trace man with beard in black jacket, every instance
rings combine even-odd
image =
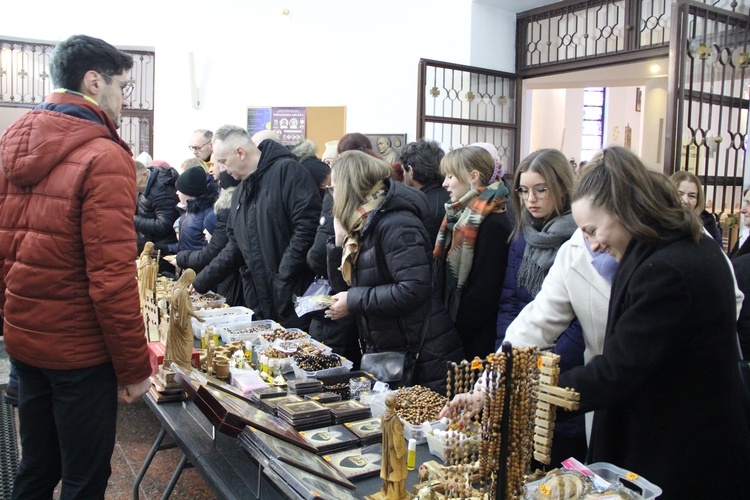
[[[147,167],[136,161],[136,186],[139,194],[134,219],[137,241],[138,255],[142,252],[146,242],[151,241],[155,245],[177,243],[177,238],[173,225],[180,215],[177,205],[179,201],[176,191],[175,183],[180,174],[165,161],[155,160]],[[174,273],[176,268],[161,258],[159,264],[159,272]]]
[[[307,328],[310,319],[297,317],[292,302],[292,294],[302,295],[314,278],[306,263],[306,254],[314,240],[321,208],[321,202],[317,186],[308,171],[298,163],[287,148],[271,140],[265,140],[257,147],[245,129],[225,124],[213,134],[213,148],[216,162],[224,167],[231,176],[242,181],[233,194],[227,226],[228,242],[222,251],[197,277],[193,284],[196,291],[204,293],[239,268],[243,278],[246,306],[252,309],[258,319],[274,319],[286,327]]]

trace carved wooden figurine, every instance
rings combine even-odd
[[[193,331],[190,318],[195,318],[201,322],[206,321],[194,313],[194,309],[189,297],[189,288],[196,276],[195,272],[187,268],[173,287],[170,306],[169,326],[166,345],[164,366],[169,367],[172,361],[183,367],[190,367],[192,355],[193,339]]]
[[[382,461],[380,477],[384,480],[381,491],[367,497],[371,500],[398,500],[409,499],[413,496],[406,492],[405,480],[408,474],[406,465],[407,455],[407,448],[404,436],[403,425],[396,412],[396,403],[397,399],[394,394],[386,398],[385,403],[387,408],[381,418],[382,442]]]

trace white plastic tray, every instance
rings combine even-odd
[[[205,321],[201,323],[193,317],[191,321],[195,338],[200,338],[201,330],[207,329],[209,326],[213,326],[219,330],[225,326],[232,325],[239,322],[248,322],[252,321],[253,311],[244,307],[237,306],[229,308],[213,309],[196,311],[196,314],[202,317]],[[231,313],[225,313],[231,309]]]
[[[278,326],[278,323],[271,320],[258,320],[254,321],[244,318],[232,321],[219,325],[218,330],[223,342],[227,343],[235,341],[250,341],[254,343],[258,343],[259,335],[263,332],[239,333],[235,333],[235,331],[256,327],[264,327],[269,331]]]
[[[296,377],[301,378],[314,378],[348,373],[353,367],[353,362],[344,357],[341,357],[341,366],[317,371],[307,371],[303,370],[297,366],[293,359],[290,361]]]

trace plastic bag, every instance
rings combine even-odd
[[[295,312],[300,317],[311,312],[324,310],[331,306],[335,301],[330,295],[331,291],[331,287],[327,279],[320,278],[315,278],[305,292],[302,297],[293,296],[293,302],[295,305]]]

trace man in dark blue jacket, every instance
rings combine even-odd
[[[231,209],[227,225],[228,243],[221,252],[197,277],[193,285],[198,292],[205,292],[238,268],[242,274],[246,306],[253,309],[257,318],[276,320],[284,326],[306,328],[310,319],[297,317],[292,302],[292,294],[302,295],[314,276],[306,264],[306,254],[314,240],[322,204],[315,182],[309,172],[297,162],[291,152],[280,144],[267,140],[256,146],[245,129],[227,124],[213,134],[213,148],[216,162],[224,167],[231,176],[242,181],[233,193]]]

